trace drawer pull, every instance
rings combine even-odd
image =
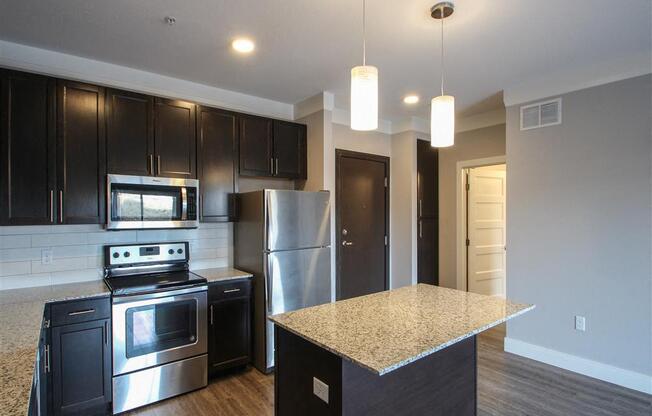
[[[71,312],[68,313],[69,316],[74,316],[86,314],[95,312],[95,309],[86,309],[88,310],[84,310]]]
[[[242,289],[236,288],[235,289],[231,289],[225,290],[222,292],[226,294],[229,293],[233,293],[238,292]]]

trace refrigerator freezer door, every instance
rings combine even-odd
[[[330,302],[331,298],[330,263],[330,247],[307,249],[270,253],[266,255],[267,273],[266,289],[267,311],[268,316],[326,303]],[[274,366],[274,351],[273,324],[267,320],[267,335],[266,340],[267,368]]]
[[[266,190],[265,194],[267,231],[266,250],[272,251],[314,247],[321,247],[330,245],[330,192],[313,192],[282,190]]]

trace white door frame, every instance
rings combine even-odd
[[[457,178],[456,189],[456,277],[456,287],[458,290],[467,291],[467,285],[466,274],[467,270],[466,253],[466,237],[467,233],[466,220],[466,194],[464,172],[465,169],[486,166],[506,164],[506,155],[462,161],[458,161],[456,165],[456,174]]]

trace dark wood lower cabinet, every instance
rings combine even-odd
[[[250,361],[251,351],[251,280],[241,280],[233,282],[216,283],[209,285],[209,325],[208,348],[209,374],[213,375],[220,370],[246,365]]]
[[[52,405],[52,415],[83,415],[105,414],[110,411],[111,395],[111,350],[110,327],[111,323],[109,319],[104,319],[52,328],[51,341]]]

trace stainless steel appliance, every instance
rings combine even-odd
[[[172,243],[105,246],[105,282],[112,292],[113,378],[113,413],[119,413],[199,388],[207,386],[207,280],[188,271],[188,242]]]
[[[274,350],[273,325],[266,318],[271,315],[329,302],[331,298],[330,192],[310,192],[283,190],[262,190],[238,195],[239,219],[235,226],[235,244],[234,257],[235,267],[254,274],[254,336],[253,363],[260,371],[269,372],[274,365]]]
[[[127,229],[162,228],[196,228],[198,224],[198,215],[199,181],[195,179],[184,179],[108,174],[107,179],[107,230]]]

